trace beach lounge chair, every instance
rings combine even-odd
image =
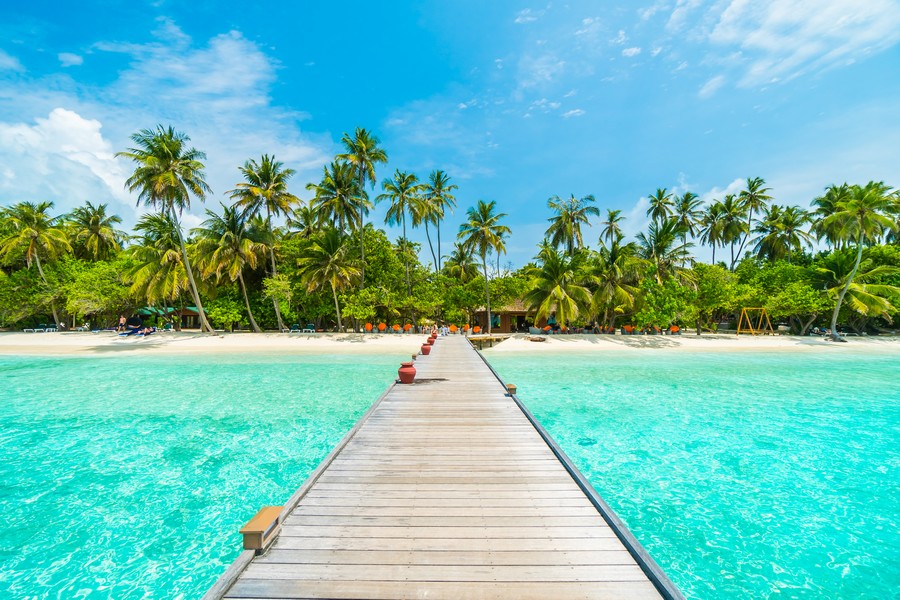
[[[313,324],[309,324],[309,323],[302,329],[302,333],[315,333],[315,325]]]
[[[291,325],[290,329],[288,331],[289,334],[296,333],[300,333],[301,331],[301,326],[297,323]]]

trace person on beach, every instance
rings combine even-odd
[[[118,323],[117,332],[124,332],[126,329],[126,318],[125,316],[120,314],[119,320]]]

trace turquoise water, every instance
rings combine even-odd
[[[486,357],[506,381],[517,384],[522,399],[682,591],[690,598],[897,598],[900,585],[900,355],[839,352],[705,354],[649,350],[622,353],[562,354],[509,354],[487,350]]]
[[[0,356],[0,598],[195,598],[202,595],[240,551],[239,527],[265,504],[282,504],[396,376],[396,356],[206,355],[79,358],[25,358]]]

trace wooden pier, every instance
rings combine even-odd
[[[204,599],[234,598],[449,599],[679,598],[683,597],[514,395],[507,395],[505,385],[463,336],[451,336],[438,339],[430,355],[418,357],[416,384],[391,386],[286,504],[277,523],[280,533],[265,553],[245,550]]]

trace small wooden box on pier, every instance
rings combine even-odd
[[[243,535],[243,546],[245,550],[256,550],[258,553],[265,549],[277,536],[280,529],[279,516],[283,508],[282,506],[265,506],[257,512],[255,516],[242,527],[239,532]]]

